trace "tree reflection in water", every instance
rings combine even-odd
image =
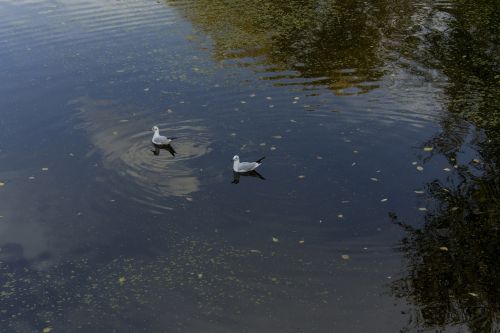
[[[500,42],[500,20],[498,14],[500,7],[499,1],[462,1],[449,2],[446,7],[437,5],[434,12],[444,13],[446,29],[429,29],[422,41],[422,48],[412,56],[429,66],[439,69],[449,80],[444,90],[444,103],[447,112],[441,123],[442,132],[424,144],[434,148],[431,156],[424,163],[438,156],[445,157],[452,167],[453,175],[446,180],[435,180],[426,186],[427,198],[436,206],[426,214],[423,226],[415,227],[403,222],[395,214],[391,214],[392,219],[406,229],[407,235],[401,242],[400,248],[407,260],[408,266],[404,277],[392,284],[394,296],[406,299],[412,309],[407,330],[466,325],[471,332],[498,332],[500,328],[500,266],[497,261],[500,250],[499,234],[500,212]]]

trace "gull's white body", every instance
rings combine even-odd
[[[262,158],[255,162],[240,162],[238,154],[233,157],[233,171],[240,173],[244,173],[249,172],[254,170],[262,164],[261,162],[263,158]]]
[[[156,126],[155,125],[152,129],[154,133],[151,141],[152,141],[153,144],[158,145],[168,145],[172,140],[164,136],[161,136],[159,133],[159,128]]]

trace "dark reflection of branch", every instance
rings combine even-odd
[[[266,180],[265,179],[261,174],[254,170],[253,171],[242,173],[234,172],[233,170],[233,179],[232,183],[235,184],[239,184],[241,175],[242,176],[245,177],[256,177],[262,180]]]
[[[440,70],[450,79],[444,90],[446,115],[441,122],[441,132],[423,145],[433,147],[432,155],[423,161],[428,162],[437,156],[443,156],[450,164],[453,172],[446,181],[435,180],[426,185],[427,199],[435,205],[425,216],[425,223],[420,227],[409,225],[392,213],[391,218],[406,231],[406,237],[400,241],[400,250],[407,258],[408,265],[406,275],[392,285],[394,296],[407,300],[411,307],[410,321],[406,330],[425,330],[445,328],[454,325],[466,326],[471,332],[499,332],[500,328],[500,267],[498,260],[500,249],[500,91],[499,87],[500,69],[500,30],[499,2],[488,0],[468,1],[451,1],[452,6],[441,8],[437,4],[432,13],[444,11],[451,19],[444,21],[448,26],[446,30],[428,27],[422,46],[412,56],[417,60]]]
[[[378,87],[377,81],[383,76],[384,59],[381,43],[411,21],[412,10],[411,1],[337,1],[303,0],[282,1],[270,0],[251,1],[241,0],[228,1],[218,0],[192,0],[184,1],[168,0],[167,3],[175,7],[198,29],[209,36],[213,42],[213,57],[219,61],[241,59],[243,65],[249,65],[248,59],[259,70],[268,70],[273,75],[263,75],[264,79],[277,79],[280,85],[289,84],[306,84],[327,86],[338,95],[367,92]]]
[[[174,158],[177,153],[174,149],[170,144],[164,145],[159,145],[153,144],[153,150],[151,150],[155,156],[157,156],[159,155],[161,150],[167,150]]]

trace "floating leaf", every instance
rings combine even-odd
[[[349,260],[350,258],[350,256],[346,254],[342,254],[341,257],[343,260]]]
[[[424,194],[424,191],[420,190],[415,190],[414,193],[419,194]]]
[[[343,218],[344,217],[343,214],[338,214],[337,217],[339,218]]]
[[[417,166],[416,168],[418,171],[422,171],[425,169],[421,166]]]
[[[53,329],[53,328],[49,326],[44,328],[43,328],[42,332],[44,333],[48,333],[52,331]]]
[[[273,146],[269,148],[271,149],[269,150],[273,151],[277,149],[277,148]]]
[[[382,200],[381,198],[381,202],[385,202],[389,200],[387,198],[383,198]]]
[[[429,152],[433,150],[433,147],[424,147],[424,151]]]
[[[0,181],[0,187],[1,187],[5,186],[5,183]]]
[[[275,237],[272,237],[272,241],[276,243],[279,242],[279,239]]]
[[[197,276],[200,280],[203,276],[203,274],[202,273],[198,273]]]
[[[44,167],[40,170],[44,171],[48,171],[49,169],[46,167]]]
[[[118,279],[118,283],[121,285],[123,285],[125,283],[126,279],[126,278],[122,276],[123,277],[119,277]]]
[[[451,171],[451,169],[447,168],[442,169],[447,172]]]
[[[413,160],[412,165],[417,165],[417,163],[418,162],[414,161]]]
[[[423,207],[417,208],[421,211],[427,211],[427,208]]]
[[[298,178],[300,179],[304,179],[305,177],[305,175],[299,175]]]
[[[468,293],[468,294],[474,297],[479,297],[479,295],[475,293],[471,292]]]
[[[443,246],[439,248],[440,250],[444,251],[448,251],[448,248],[444,246]]]
[[[369,179],[373,180],[371,181],[378,182],[378,179],[374,177]]]
[[[303,244],[306,242],[303,240],[299,240],[299,244]]]

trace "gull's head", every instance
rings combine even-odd
[[[236,155],[233,157],[233,161],[239,161],[239,157],[240,156]]]
[[[155,132],[159,131],[159,128],[157,126],[153,126],[152,129],[153,132]]]

